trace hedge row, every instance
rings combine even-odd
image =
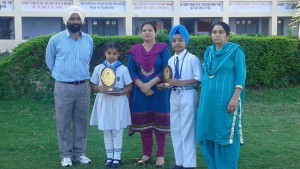
[[[299,84],[300,80],[300,62],[298,48],[298,40],[285,37],[257,37],[239,36],[235,35],[230,38],[230,41],[240,44],[244,49],[246,55],[247,69],[247,86],[258,87],[275,87],[286,86],[292,84]],[[23,95],[27,95],[42,99],[48,99],[53,97],[53,81],[45,63],[45,51],[50,35],[32,39],[20,45],[14,49],[9,58],[0,63],[0,98],[5,98],[18,97]],[[122,49],[122,55],[120,59],[126,66],[127,58],[127,50],[134,44],[142,42],[140,37],[133,36],[117,37],[107,37],[93,36],[94,42],[94,54],[91,63],[91,73],[95,66],[104,60],[103,51],[103,46],[107,43],[113,41],[119,43]],[[209,36],[191,36],[188,50],[192,53],[198,56],[200,60],[203,60],[203,54],[207,46],[211,45],[211,41]],[[157,41],[168,43],[168,37],[164,34],[157,37]]]

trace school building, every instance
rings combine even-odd
[[[294,0],[0,0],[0,53],[10,51],[20,43],[37,36],[57,33],[66,28],[62,21],[63,11],[68,7],[74,5],[82,7],[85,11],[86,15],[85,24],[83,27],[83,31],[89,34],[95,34],[103,36],[113,36],[136,35],[140,34],[140,25],[146,21],[154,21],[159,31],[162,30],[170,30],[173,25],[181,24],[186,26],[190,34],[208,34],[210,26],[217,21],[223,21],[229,23],[232,31],[237,34],[288,35],[292,35],[299,36],[299,28],[292,29],[290,25],[292,17],[297,11],[297,5],[298,1]]]

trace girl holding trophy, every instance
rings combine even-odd
[[[105,164],[105,166],[114,168],[118,168],[121,164],[121,153],[122,147],[123,129],[131,124],[131,119],[129,106],[128,99],[126,95],[132,90],[132,81],[128,69],[118,61],[120,54],[121,49],[117,43],[111,42],[106,45],[104,50],[106,59],[103,63],[95,67],[94,71],[91,77],[92,89],[97,93],[91,117],[90,125],[97,125],[99,130],[102,130],[104,134],[104,141],[107,158]]]

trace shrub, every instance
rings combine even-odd
[[[298,43],[297,39],[277,36],[260,37],[256,36],[243,36],[233,35],[230,39],[230,41],[241,45],[244,49],[246,55],[247,69],[247,86],[262,87],[275,87],[286,86],[290,84],[298,84],[300,81],[300,53],[298,50]],[[31,39],[26,42],[21,44],[13,50],[9,57],[0,61],[0,98],[10,98],[19,97],[23,95],[31,96],[35,98],[47,100],[53,98],[53,85],[54,81],[45,63],[45,52],[47,44],[51,35]],[[92,72],[95,66],[99,64],[105,59],[103,49],[105,44],[112,41],[119,43],[121,47],[121,55],[120,59],[123,64],[127,65],[127,51],[133,44],[142,43],[141,38],[136,36],[110,37],[102,37],[93,35],[94,43],[94,53],[91,61],[90,72]],[[212,44],[209,36],[191,36],[187,49],[192,53],[199,57],[202,62],[203,55],[207,47]],[[166,34],[160,34],[157,38],[158,41],[169,44],[168,37]]]

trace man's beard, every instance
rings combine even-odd
[[[79,24],[69,24],[68,22],[67,27],[67,28],[70,32],[75,33],[79,32],[81,29],[81,25]]]

